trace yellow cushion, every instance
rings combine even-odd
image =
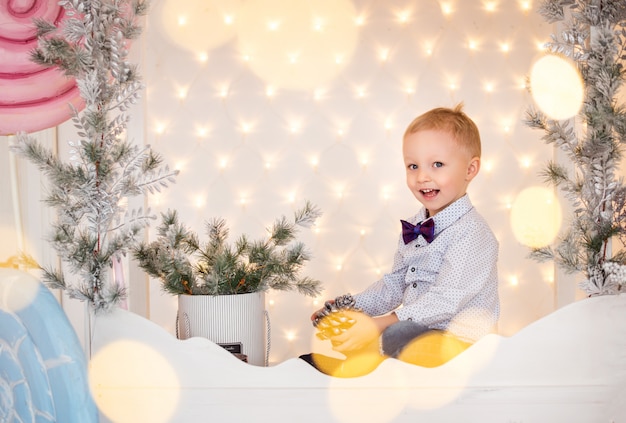
[[[473,344],[460,340],[450,333],[435,331],[425,333],[425,334],[417,338],[406,346],[401,353],[398,358],[402,361],[424,367],[437,367],[447,362],[471,346]]]

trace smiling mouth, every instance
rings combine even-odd
[[[439,190],[435,189],[422,189],[424,190],[420,190],[421,194],[425,197],[430,198],[435,197],[439,192]]]

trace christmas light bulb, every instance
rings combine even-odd
[[[396,14],[399,22],[402,24],[403,24],[409,21],[410,16],[410,12],[408,11],[403,11]]]
[[[519,89],[526,91],[528,88],[528,86],[527,81],[525,77],[522,77],[518,79],[518,83],[516,84]]]
[[[188,87],[179,87],[177,90],[177,97],[182,100],[185,99],[188,93]]]
[[[161,135],[165,132],[166,126],[165,124],[161,123],[157,123],[155,127],[155,132],[160,135]]]
[[[389,58],[389,49],[387,48],[381,48],[379,51],[379,58],[382,62],[386,62]]]
[[[297,121],[295,121],[291,123],[290,122],[289,129],[292,134],[295,134],[299,132],[301,127],[301,123]]]
[[[289,55],[288,53],[289,62],[292,64],[296,64],[298,60],[298,56],[300,56],[296,53],[290,53]]]
[[[485,2],[484,5],[485,10],[488,12],[493,12],[496,10],[497,4],[496,2]]]
[[[324,20],[320,19],[321,18],[316,18],[313,23],[313,30],[317,32],[322,32],[324,28]]]
[[[196,208],[201,208],[205,206],[206,200],[204,196],[202,195],[196,195],[195,199],[194,200],[194,204]]]

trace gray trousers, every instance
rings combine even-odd
[[[414,340],[425,333],[433,330],[416,322],[409,320],[400,321],[391,325],[384,330],[381,336],[381,340],[380,344],[381,348],[381,354],[390,357],[397,358],[405,347]]]

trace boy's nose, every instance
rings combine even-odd
[[[425,170],[421,169],[417,171],[416,176],[416,180],[419,182],[429,181],[430,179],[429,172],[428,172]]]

